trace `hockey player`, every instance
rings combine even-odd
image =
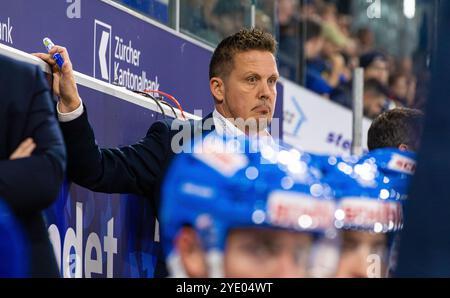
[[[171,166],[164,184],[162,201],[161,224],[163,245],[170,274],[175,277],[248,277],[257,278],[280,277],[309,277],[314,268],[314,246],[323,237],[336,235],[333,224],[334,216],[334,200],[327,196],[327,189],[308,171],[308,166],[298,151],[277,151],[267,146],[262,148],[259,153],[229,152],[222,151],[232,142],[209,138],[202,143],[202,152],[198,153],[180,155]],[[246,146],[244,141],[239,145]]]

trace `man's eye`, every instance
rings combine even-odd
[[[277,83],[277,79],[273,78],[271,79],[269,79],[268,82],[269,84],[273,84],[272,85]]]
[[[253,76],[252,77],[248,77],[247,80],[249,83],[256,83],[257,82],[257,78]]]

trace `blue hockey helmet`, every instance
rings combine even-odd
[[[206,139],[196,144],[192,154],[181,154],[176,157],[169,168],[163,187],[161,216],[162,240],[169,267],[173,274],[183,276],[174,244],[174,240],[182,227],[188,225],[195,229],[206,252],[211,276],[221,276],[221,262],[228,232],[234,228],[248,228],[253,227],[281,229],[300,232],[310,233],[316,236],[325,234],[333,230],[333,221],[335,208],[333,199],[327,195],[328,189],[308,171],[308,165],[303,159],[301,153],[295,150],[278,150],[268,145],[260,147],[256,153],[236,148],[249,148],[247,140],[225,139],[210,134]],[[224,151],[224,148],[234,148],[234,150]],[[201,151],[196,147],[201,146]]]

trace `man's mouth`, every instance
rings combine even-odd
[[[254,107],[252,111],[253,111],[260,114],[269,114],[271,110],[270,109],[267,105],[261,105]]]

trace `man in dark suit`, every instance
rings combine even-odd
[[[43,210],[50,206],[56,199],[64,177],[66,153],[62,135],[56,117],[48,86],[42,73],[38,67],[0,56],[0,192],[0,196],[9,206],[17,218],[23,229],[30,249],[26,257],[30,264],[30,277],[59,277],[59,272],[42,214]]]
[[[172,139],[180,132],[179,128],[172,129],[175,123],[169,120],[157,122],[151,126],[145,137],[135,144],[127,147],[110,149],[101,149],[96,145],[94,133],[88,121],[87,108],[82,103],[77,91],[69,55],[66,49],[56,45],[49,54],[34,54],[53,66],[55,81],[54,89],[58,92],[61,99],[57,106],[59,119],[68,151],[68,174],[70,179],[76,183],[93,191],[109,193],[132,193],[148,197],[157,212],[160,206],[159,189],[167,167],[178,148],[172,148]],[[272,120],[277,92],[276,85],[279,76],[275,59],[276,49],[276,42],[270,34],[255,30],[243,30],[223,40],[214,52],[210,64],[210,89],[215,102],[215,110],[200,122],[200,127],[203,133],[214,130],[223,135],[234,135],[253,134],[268,136],[266,126]],[[58,52],[63,56],[65,63],[60,72],[51,56]]]

